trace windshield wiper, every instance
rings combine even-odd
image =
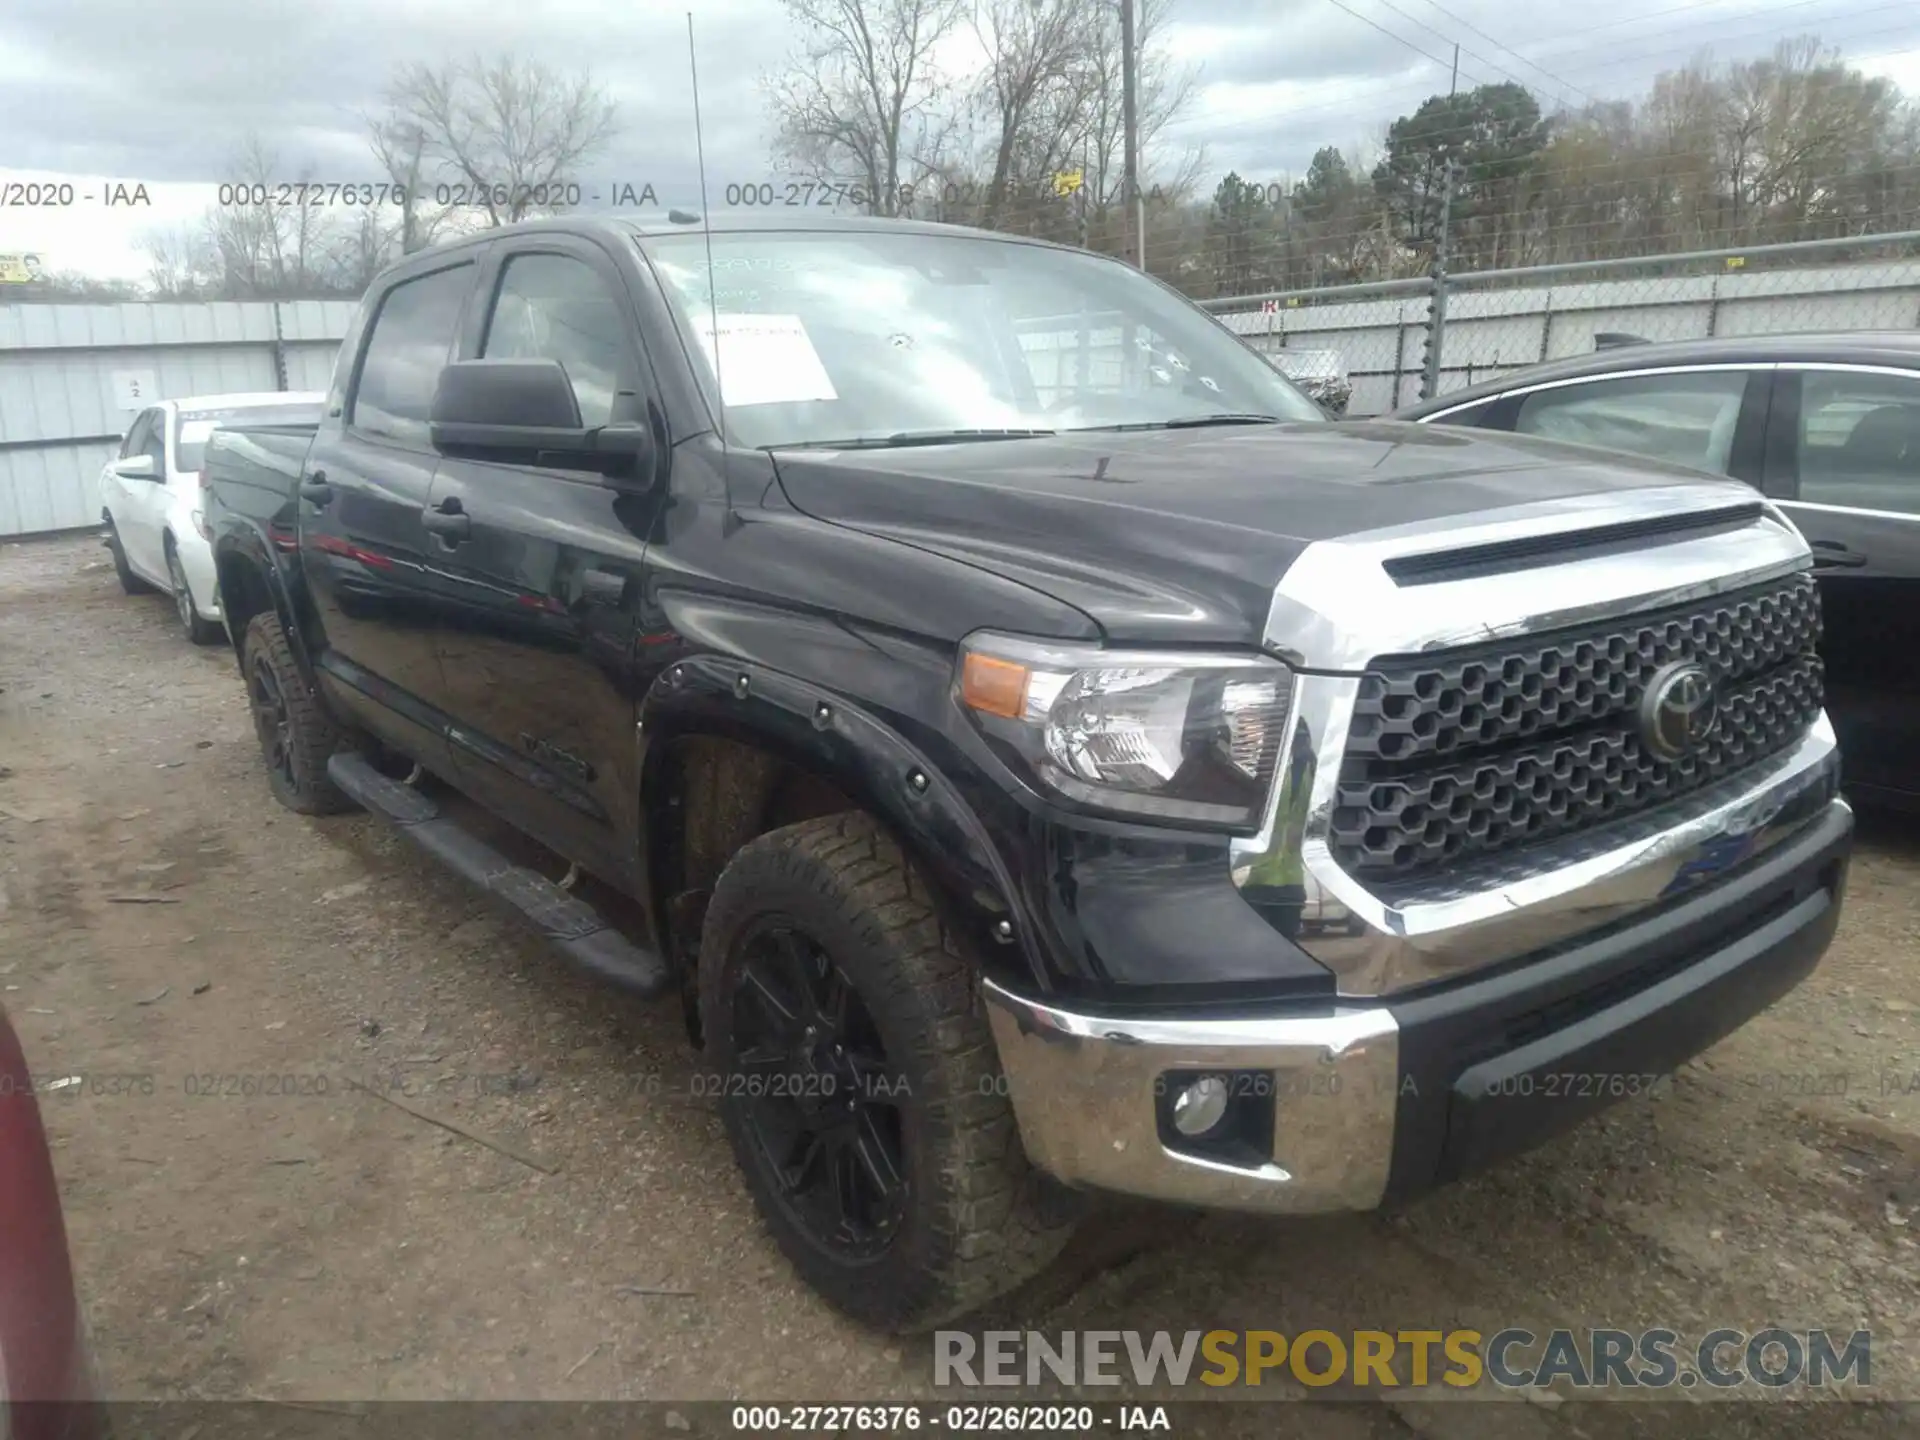
[[[1035,428],[1031,429],[969,429],[904,431],[885,436],[867,436],[833,440],[813,440],[773,444],[761,448],[769,450],[794,449],[837,449],[890,448],[980,441],[1009,440],[1048,436],[1057,433],[1050,429]]]
[[[1097,431],[1135,431],[1165,429],[1196,428],[1221,425],[1240,425],[1284,423],[1282,417],[1269,414],[1246,412],[1223,412],[1177,417],[1168,420],[1148,422],[1130,422],[1078,428]]]

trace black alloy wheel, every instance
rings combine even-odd
[[[772,1189],[795,1225],[815,1244],[842,1261],[861,1262],[882,1254],[900,1230],[909,1199],[900,1098],[903,1085],[890,1067],[878,1027],[854,987],[823,947],[787,916],[765,916],[742,943],[732,998],[733,1072],[725,1078],[727,1097],[738,1106]]]
[[[294,769],[292,723],[286,698],[279,679],[265,654],[254,656],[248,677],[249,696],[257,736],[271,777],[290,788],[296,787],[299,780]]]
[[[320,815],[340,813],[356,807],[332,782],[327,773],[327,758],[348,744],[348,738],[307,685],[276,613],[268,611],[252,616],[243,633],[241,665],[256,733],[271,789],[282,804],[299,814]]]
[[[767,831],[739,847],[715,883],[701,923],[697,980],[700,1028],[724,1127],[749,1192],[780,1249],[804,1280],[845,1315],[893,1333],[914,1333],[971,1311],[1033,1277],[1060,1252],[1084,1210],[1083,1202],[1027,1162],[977,983],[979,958],[943,921],[927,881],[874,816],[846,811]]]

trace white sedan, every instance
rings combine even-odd
[[[260,392],[206,396],[161,402],[142,411],[128,429],[117,458],[107,464],[101,475],[102,518],[120,582],[129,595],[156,588],[171,595],[184,630],[196,644],[209,644],[224,636],[212,555],[202,524],[199,472],[207,439],[220,425],[312,424],[319,420],[325,397],[321,392]]]

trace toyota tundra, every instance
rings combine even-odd
[[[897,220],[671,217],[657,224],[582,217],[496,229],[405,258],[373,283],[346,338],[318,426],[223,427],[211,437],[205,479],[221,600],[276,798],[303,814],[366,807],[542,929],[558,952],[645,996],[681,996],[745,1183],[791,1263],[831,1302],[874,1326],[917,1329],[980,1306],[1048,1263],[1096,1191],[1273,1214],[1374,1209],[1487,1165],[1663,1078],[1787,992],[1820,960],[1839,917],[1852,825],[1822,698],[1818,599],[1802,535],[1751,488],[1653,462],[1509,434],[1329,420],[1268,362],[1176,292],[1116,260],[1031,240]],[[509,859],[471,818],[492,811],[552,860]]]

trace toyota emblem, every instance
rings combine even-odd
[[[1645,688],[1640,706],[1639,731],[1643,745],[1654,757],[1669,761],[1678,760],[1700,745],[1713,729],[1717,716],[1717,703],[1710,674],[1700,664],[1686,661],[1672,664],[1656,672]]]

